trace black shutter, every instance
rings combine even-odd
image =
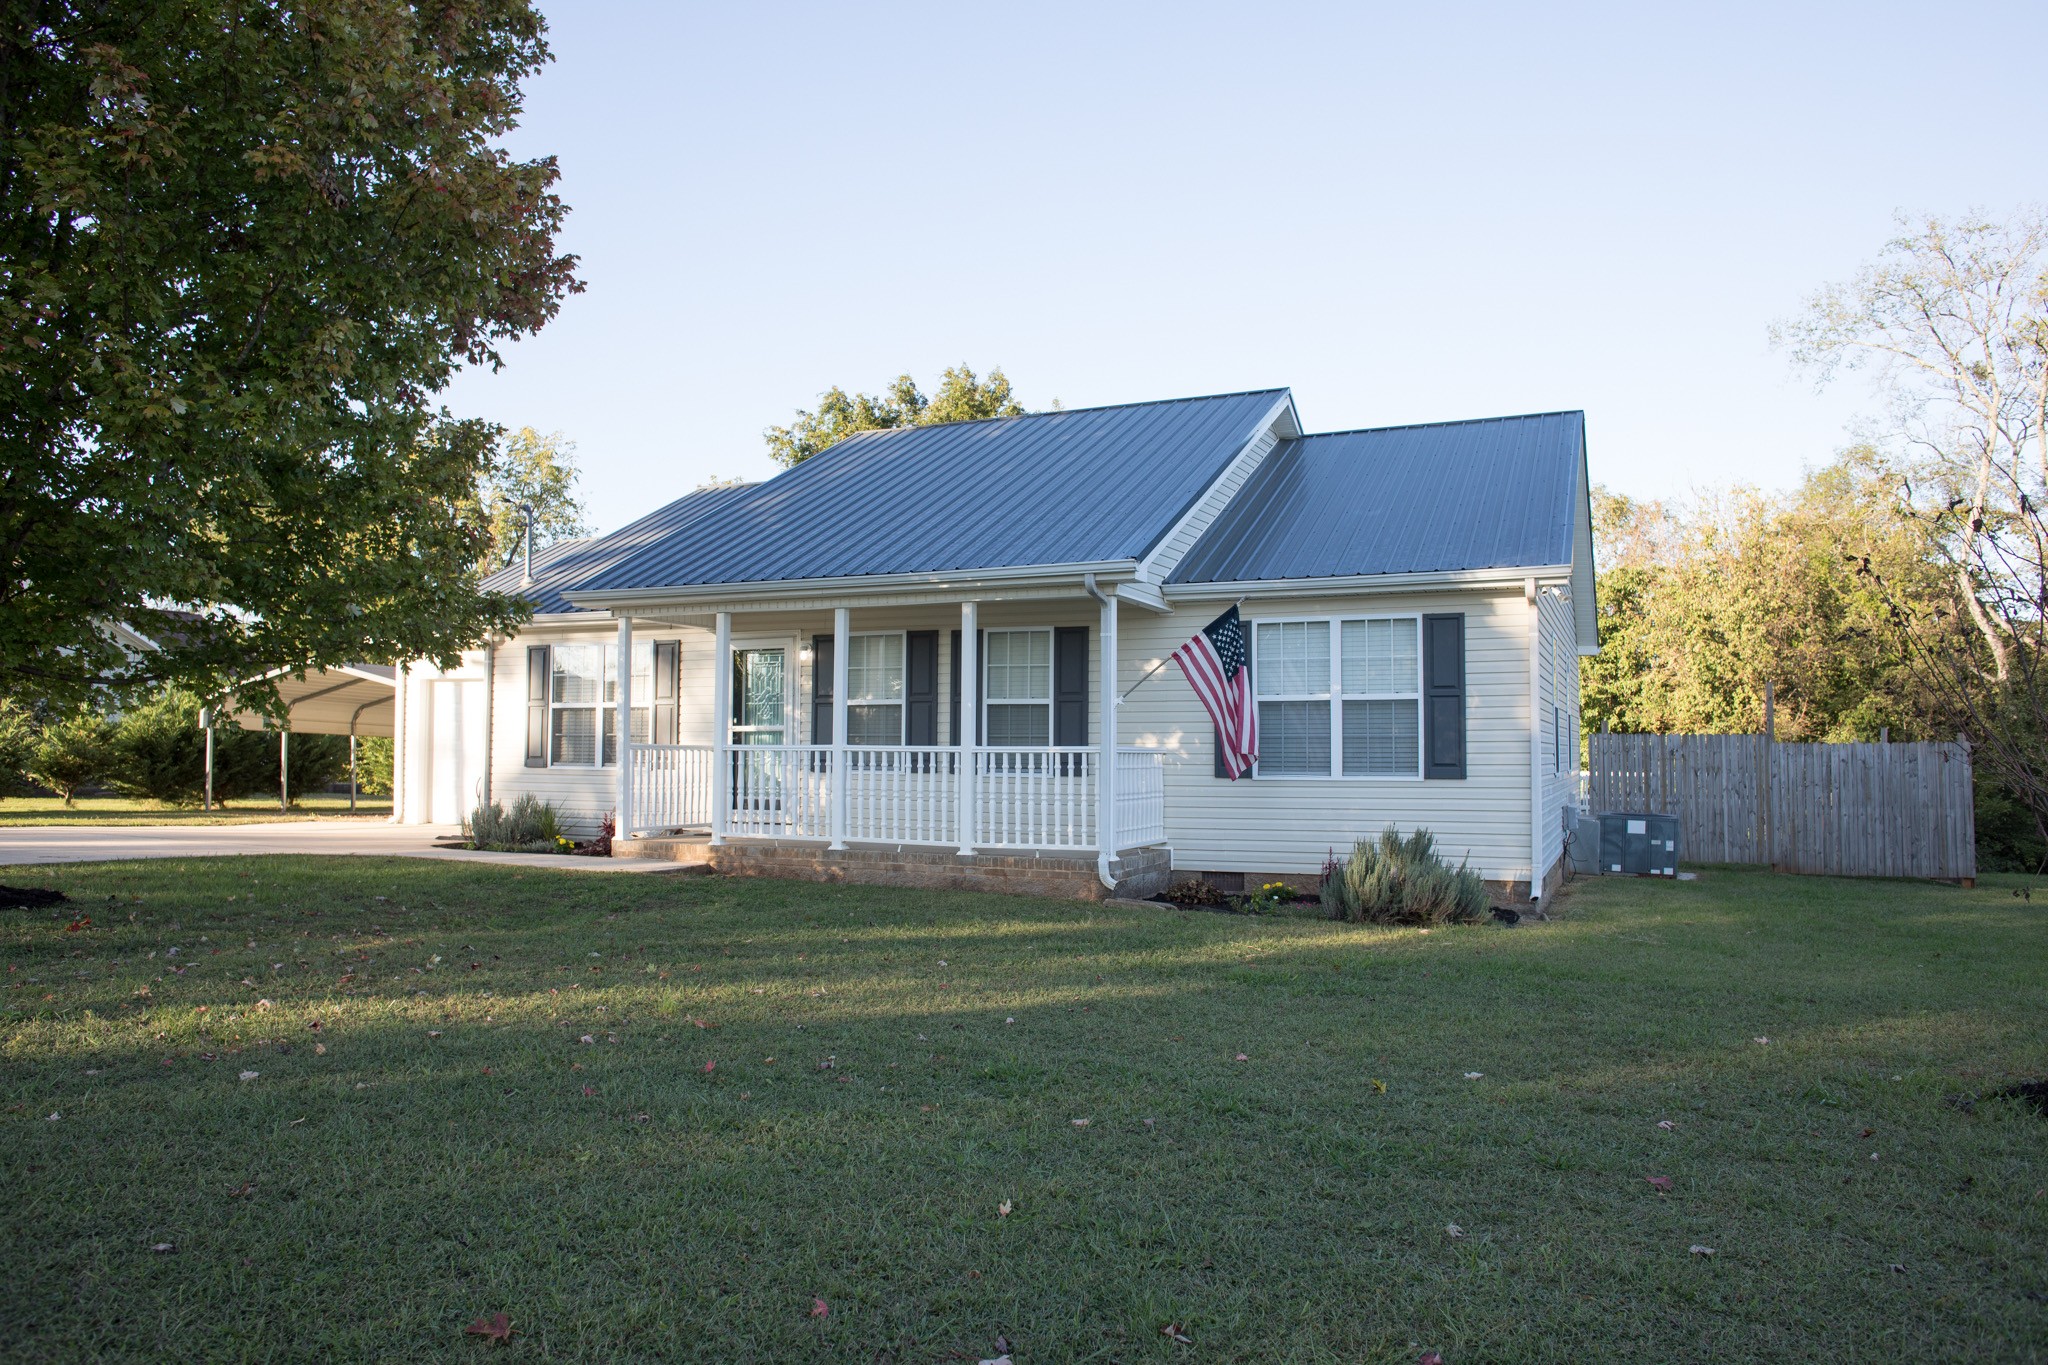
[[[833,684],[835,676],[835,637],[831,635],[816,635],[813,640],[813,707],[811,744],[833,744]]]
[[[961,716],[961,631],[950,631],[951,669],[950,696],[950,744],[960,745],[964,734]],[[985,631],[977,631],[977,666],[981,679],[977,695],[982,703],[986,703],[986,664]]]
[[[907,745],[936,745],[938,637],[937,631],[912,631],[905,634],[905,704],[903,742]]]
[[[1084,746],[1088,744],[1088,696],[1089,632],[1087,627],[1056,627],[1053,638],[1053,710],[1052,743],[1061,746]]]
[[[548,763],[547,747],[548,737],[548,691],[550,679],[550,656],[548,646],[529,646],[527,652],[528,699],[525,767],[545,767]]]
[[[677,715],[680,641],[654,641],[653,648],[653,668],[649,742],[659,745],[671,745],[678,742]]]
[[[1464,779],[1467,775],[1465,705],[1465,619],[1463,613],[1423,616],[1424,688],[1424,777],[1432,779]]]

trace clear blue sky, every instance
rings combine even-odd
[[[551,0],[554,64],[533,84],[516,154],[556,153],[586,291],[496,374],[463,374],[446,397],[457,413],[563,432],[578,443],[592,520],[608,530],[715,475],[770,475],[760,433],[833,384],[874,390],[906,369],[928,386],[948,363],[1004,367],[1027,404],[1082,406],[1289,384],[1310,431],[1583,407],[1596,482],[1654,497],[1739,478],[1780,487],[1843,444],[1849,418],[1872,405],[1860,384],[1818,394],[1767,347],[1766,328],[1821,282],[1848,275],[1891,235],[1893,210],[1950,212],[2048,199],[2041,55],[2048,50],[2048,5],[1475,6],[638,4]]]

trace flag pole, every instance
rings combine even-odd
[[[1118,698],[1119,705],[1141,686],[1152,677],[1162,671],[1172,659],[1170,655],[1166,658],[1161,660]],[[1233,609],[1240,607],[1245,599],[1241,596],[1232,605]]]

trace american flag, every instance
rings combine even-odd
[[[1233,780],[1249,769],[1257,756],[1258,740],[1256,711],[1251,694],[1246,635],[1235,604],[1171,655],[1216,725],[1224,765]]]

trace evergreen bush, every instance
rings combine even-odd
[[[468,831],[475,848],[498,851],[549,853],[562,851],[568,843],[560,833],[558,814],[553,806],[528,793],[517,798],[509,810],[496,802],[476,808],[468,823]]]
[[[1323,903],[1333,918],[1353,922],[1431,925],[1477,921],[1487,913],[1489,900],[1482,877],[1464,862],[1453,868],[1435,851],[1433,835],[1426,829],[1416,829],[1405,841],[1391,825],[1375,840],[1360,838],[1350,858],[1327,869],[1322,888]]]

